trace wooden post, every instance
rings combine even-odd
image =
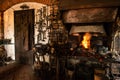
[[[0,12],[0,39],[3,39],[4,37],[4,12]]]

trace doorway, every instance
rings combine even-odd
[[[19,60],[20,57],[25,55],[26,52],[32,49],[34,42],[34,9],[31,9],[27,10],[22,10],[14,11],[14,28],[15,42],[15,57],[16,61]]]

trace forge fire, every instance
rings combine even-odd
[[[86,34],[85,32],[85,36],[84,34],[83,39],[81,44],[83,47],[87,49],[90,48],[90,40],[92,36],[91,34],[87,32]]]

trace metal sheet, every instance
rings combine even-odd
[[[103,26],[104,25],[87,25],[85,26],[72,26],[71,31],[70,29],[70,34],[75,33],[83,33],[87,32],[96,33],[106,34],[104,29]]]

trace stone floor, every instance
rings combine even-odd
[[[36,74],[34,70],[33,72],[33,69],[31,65],[22,65],[22,66],[18,68],[18,69],[11,72],[9,72],[6,74],[1,78],[0,79],[1,80],[56,80],[56,76],[51,76],[53,77],[49,76],[50,77],[47,76],[46,78],[46,75],[44,79],[41,77],[37,75]],[[47,75],[50,73],[42,73],[42,75],[47,74]],[[55,74],[54,73],[54,75],[55,75]]]
[[[38,77],[33,76],[33,71],[31,66],[27,65],[24,65],[18,69],[17,70],[17,71],[10,73],[7,75],[2,79],[0,79],[1,80],[41,80],[37,78]]]
[[[32,68],[30,65],[24,65],[15,71],[11,73],[10,73],[3,78],[1,79],[0,80],[44,80],[42,79],[39,77],[36,76],[36,74],[35,76]],[[95,76],[94,80],[102,80],[104,79],[99,76],[95,75]],[[52,78],[47,78],[47,80],[57,80],[54,78],[50,79]],[[63,79],[61,80],[66,80],[64,79]],[[55,76],[54,75],[54,77],[55,77]],[[60,79],[59,78],[59,80],[60,80]]]

